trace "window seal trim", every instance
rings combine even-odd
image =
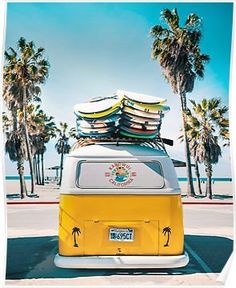
[[[125,190],[125,188],[115,187],[106,187],[108,188],[102,187],[96,188],[82,187],[79,183],[80,173],[82,164],[85,163],[111,163],[115,162],[111,160],[110,161],[102,160],[97,161],[95,160],[84,160],[86,159],[78,161],[78,162],[76,166],[76,173],[75,186],[82,190],[84,189],[89,190],[103,189],[108,190],[114,189],[117,190]],[[149,188],[141,187],[137,187],[139,186],[133,187],[128,187],[126,188],[130,190],[135,189],[139,189],[141,190],[146,189],[144,190],[163,189],[165,186],[165,180],[162,166],[160,162],[156,160],[138,161],[137,159],[137,161],[129,159],[130,160],[122,159],[121,162],[132,163],[146,163],[144,162],[152,163],[156,163],[159,165],[161,173],[162,179],[162,185],[159,186],[161,187],[147,187]]]

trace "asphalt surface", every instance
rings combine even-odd
[[[57,213],[58,205],[13,205],[7,207],[8,217],[8,243],[7,254],[6,285],[82,285],[89,286],[96,285],[100,286],[119,285],[131,285],[135,286],[152,285],[207,285],[221,284],[216,281],[218,276],[231,254],[233,247],[233,207],[228,205],[224,206],[208,205],[184,205],[185,241],[185,250],[189,253],[190,261],[186,267],[175,269],[105,270],[93,270],[63,269],[55,267],[53,260],[54,256],[57,252],[57,223],[58,217]]]

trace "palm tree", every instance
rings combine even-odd
[[[218,163],[219,159],[221,155],[221,148],[219,144],[219,139],[227,140],[227,136],[229,139],[229,123],[227,118],[225,118],[225,114],[228,110],[228,107],[221,105],[221,100],[217,98],[213,98],[208,100],[204,98],[198,105],[195,101],[191,100],[192,106],[192,111],[190,110],[186,111],[186,116],[187,122],[186,129],[192,153],[196,161],[200,163],[204,163],[205,167],[205,171],[207,176],[206,191],[206,195],[209,195],[209,198],[212,199],[212,180],[211,182],[213,168],[212,165]]]
[[[25,195],[28,196],[27,194],[27,190],[24,177],[24,162],[27,158],[26,147],[24,139],[22,136],[22,133],[19,128],[19,130],[13,130],[9,132],[6,132],[7,140],[5,144],[5,149],[6,153],[8,153],[10,160],[14,162],[17,162],[17,170],[19,175],[20,181],[20,190],[21,198],[23,199]]]
[[[204,74],[204,66],[209,60],[209,56],[201,53],[200,46],[199,46],[202,34],[201,31],[201,20],[199,16],[195,14],[190,14],[187,18],[183,27],[180,26],[179,21],[179,16],[176,8],[171,11],[168,9],[164,9],[161,13],[161,17],[167,24],[165,28],[161,25],[157,25],[152,28],[150,33],[154,40],[152,47],[152,58],[158,61],[163,71],[164,76],[170,85],[174,93],[179,95],[181,103],[182,117],[184,134],[186,162],[188,182],[188,195],[195,196],[192,178],[190,151],[185,128],[186,121],[184,112],[187,110],[186,94],[192,92],[194,88],[194,84],[197,77],[203,78]]]
[[[200,195],[204,194],[202,192],[201,184],[200,175],[199,167],[199,163],[195,158],[195,172],[197,180],[198,190],[198,191]],[[192,152],[191,146],[190,149]]]
[[[52,121],[53,117],[46,114],[40,107],[40,105],[35,106],[30,104],[28,111],[28,116],[27,120],[28,124],[30,137],[32,144],[32,149],[34,168],[36,176],[36,183],[44,186],[44,154],[46,151],[46,145],[52,138],[56,137],[56,124]]]
[[[76,137],[75,128],[71,128],[69,132],[68,129],[68,125],[69,124],[60,122],[60,127],[56,129],[59,137],[55,146],[56,149],[58,154],[61,155],[60,164],[60,176],[58,184],[61,185],[63,168],[64,162],[64,155],[69,153],[71,147],[69,143],[69,139],[71,138],[75,138]]]
[[[28,196],[27,189],[24,176],[24,160],[27,160],[27,156],[25,143],[24,138],[22,134],[22,128],[19,124],[17,116],[17,110],[14,106],[13,104],[14,100],[12,99],[7,102],[6,101],[6,105],[12,106],[11,114],[11,118],[8,117],[6,113],[3,113],[2,119],[3,123],[3,129],[6,135],[5,149],[6,153],[8,153],[10,160],[14,162],[17,162],[17,170],[19,175],[20,183],[20,193],[22,200],[25,196]],[[5,97],[7,97],[6,95],[5,93]]]
[[[11,46],[5,54],[6,63],[4,67],[4,93],[11,96],[14,100],[17,107],[23,113],[22,126],[22,131],[24,135],[26,144],[28,158],[31,176],[31,193],[34,194],[34,174],[32,160],[32,156],[31,145],[29,137],[27,122],[27,107],[30,102],[35,101],[39,101],[39,98],[41,90],[39,85],[44,83],[48,75],[49,64],[47,60],[43,58],[44,48],[36,48],[33,41],[27,42],[22,36],[17,43],[17,50],[14,50]]]
[[[12,126],[12,122],[13,122],[10,118],[9,120],[8,114],[7,116],[6,112],[2,112],[2,117],[3,131],[5,132],[9,132]]]
[[[192,128],[195,128],[192,126],[188,125],[188,123],[187,112],[185,116],[186,118],[186,130],[188,138],[189,146],[191,155],[194,160],[195,173],[197,181],[198,189],[199,194],[202,195],[201,181],[200,178],[199,163],[195,154],[195,150],[191,148],[193,147],[195,138],[192,138],[190,132]],[[177,138],[181,140],[182,143],[184,136],[183,138],[183,134],[181,135]],[[192,140],[191,141],[190,143],[189,141],[190,137]],[[191,123],[191,125],[194,125],[194,123]],[[182,133],[182,128],[181,131]]]
[[[165,227],[162,232],[164,235],[164,237],[167,233],[167,240],[164,246],[167,247],[169,246],[170,235],[171,233],[171,229],[168,225],[168,227]]]
[[[41,134],[36,134],[38,135],[31,135],[32,149],[33,159],[34,173],[36,177],[36,184],[40,185],[44,185],[44,166],[43,161],[44,157],[43,156],[46,151],[46,147],[45,145]]]
[[[73,237],[74,241],[74,247],[78,247],[78,246],[76,239],[76,235],[78,238],[79,234],[81,234],[80,228],[76,227],[73,227],[72,232]]]
[[[225,142],[224,141],[223,147],[230,146],[230,141],[229,126],[229,120],[224,118],[222,122],[221,121],[220,135]]]

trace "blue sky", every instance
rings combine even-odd
[[[187,98],[200,100],[204,97],[221,97],[224,103],[228,105],[230,56],[232,20],[232,4],[228,3],[100,3],[9,3],[7,7],[6,47],[15,46],[18,39],[22,36],[29,40],[33,40],[37,45],[46,48],[46,56],[51,63],[50,75],[46,83],[42,88],[42,105],[48,114],[54,116],[56,122],[65,121],[74,126],[73,106],[77,103],[85,101],[92,97],[109,95],[119,89],[128,90],[167,98],[171,111],[166,115],[162,130],[162,136],[172,138],[175,142],[175,146],[168,149],[170,155],[178,159],[184,159],[183,146],[177,139],[180,133],[181,122],[179,98],[173,94],[168,84],[162,76],[159,65],[150,58],[152,39],[149,35],[151,27],[161,22],[160,17],[160,11],[165,8],[177,8],[183,23],[189,13],[196,13],[203,19],[203,36],[201,44],[202,52],[209,54],[212,60],[206,67],[205,79],[196,82],[194,92]],[[224,149],[224,154],[219,164],[214,169],[214,176],[230,176],[229,149]],[[46,166],[57,165],[60,159],[53,148],[53,142],[48,146]],[[15,165],[7,160],[6,174],[16,174]],[[178,169],[178,174],[184,177],[184,170]]]

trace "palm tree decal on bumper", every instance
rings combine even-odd
[[[168,225],[167,227],[163,228],[162,235],[163,233],[165,237],[167,234],[167,240],[164,246],[164,247],[168,247],[169,245],[170,237],[171,233],[171,229]]]
[[[80,228],[76,227],[73,227],[72,232],[74,243],[74,247],[79,247],[77,243],[76,238],[80,236],[78,235],[81,234]]]

